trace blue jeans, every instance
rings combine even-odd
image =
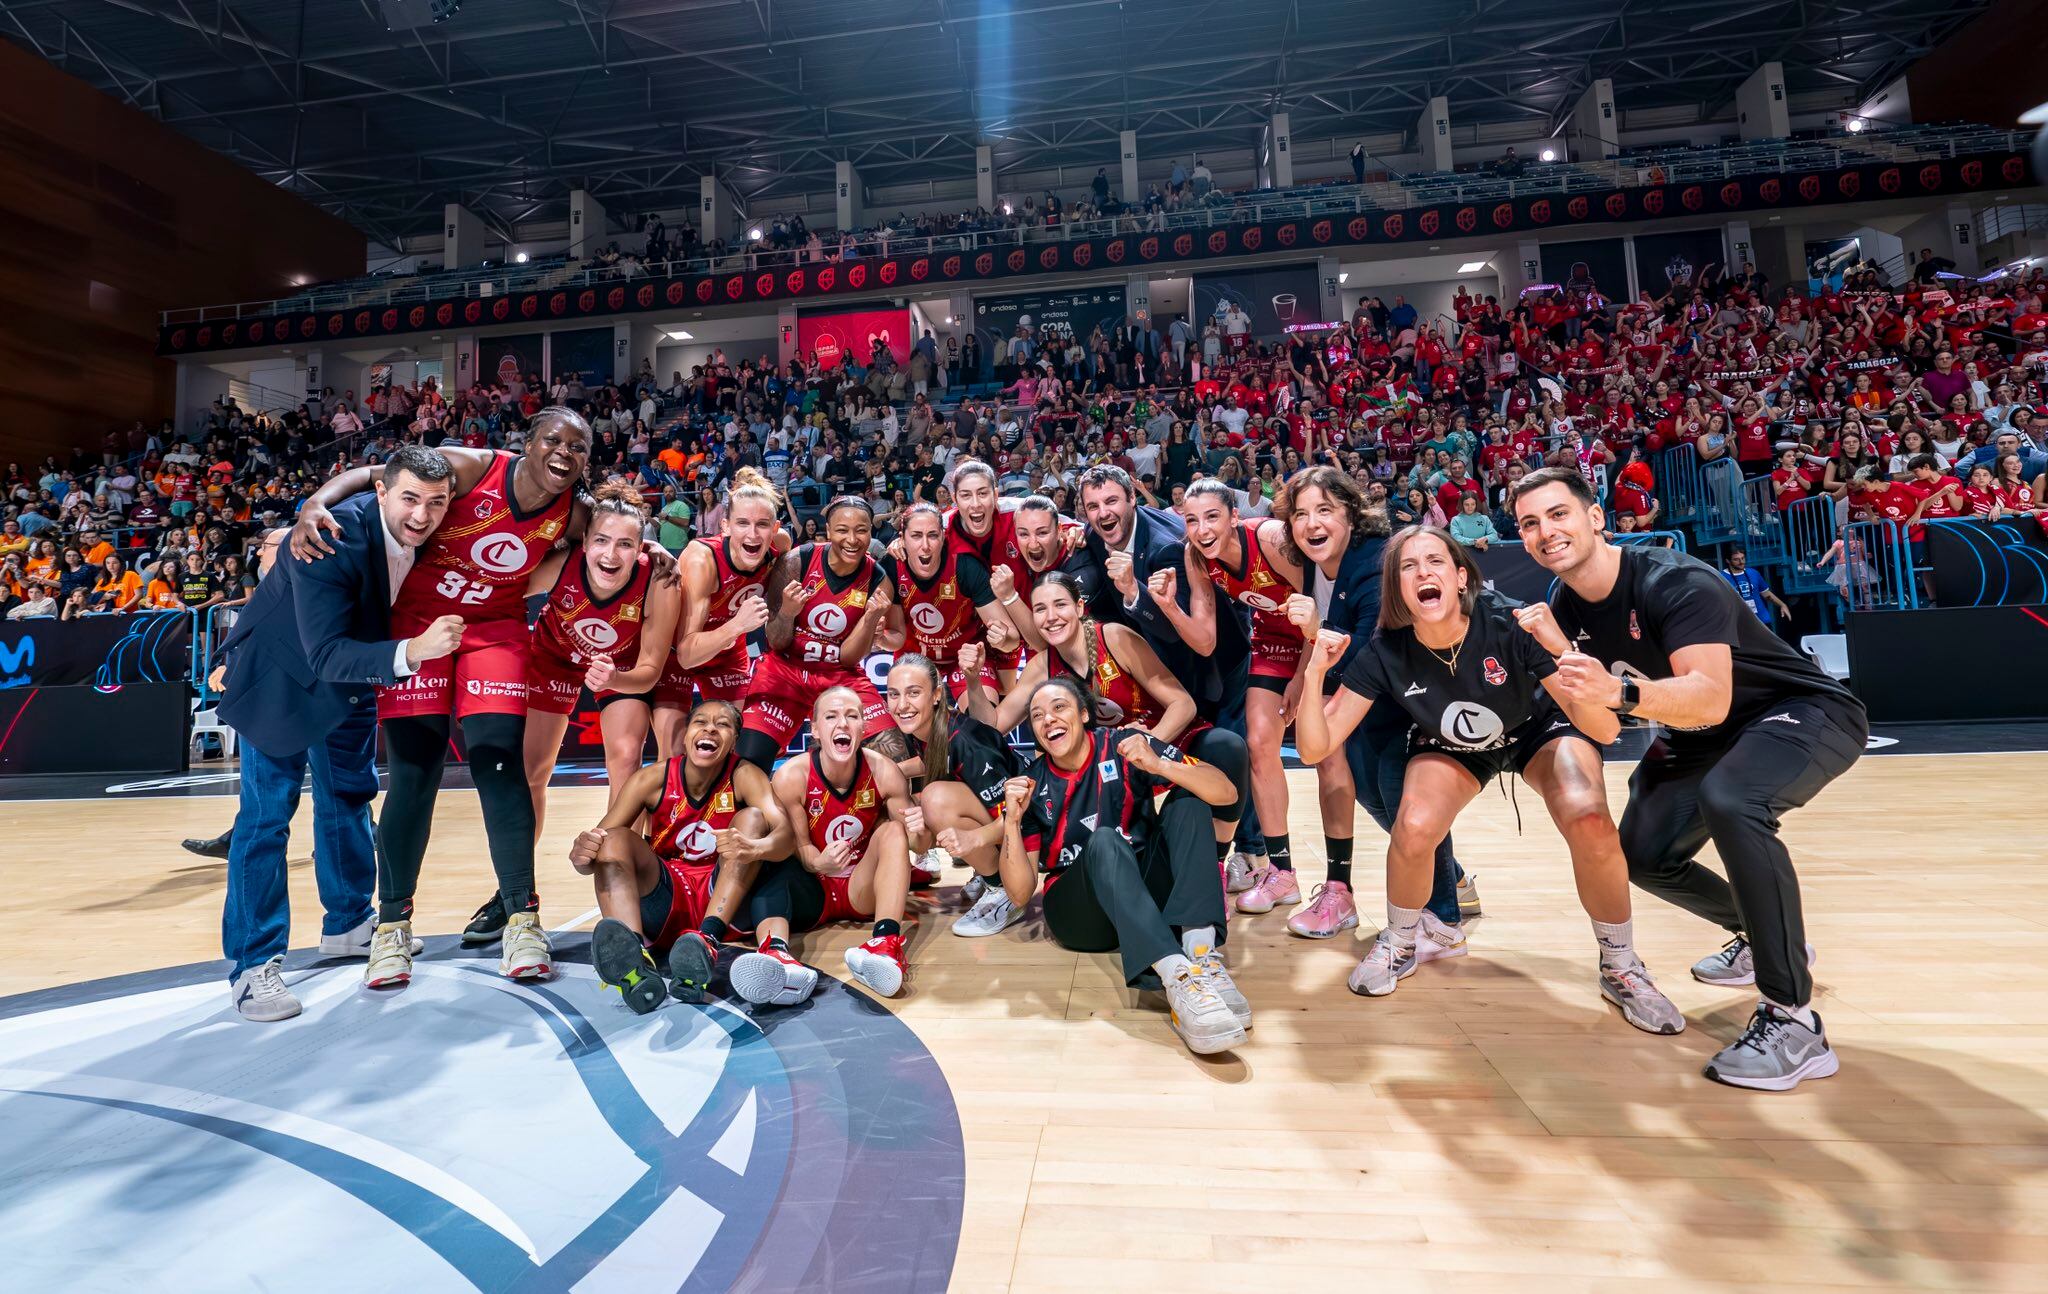
[[[315,879],[324,909],[322,935],[342,934],[371,917],[375,872],[370,806],[378,790],[375,762],[376,718],[373,704],[353,710],[320,744],[284,758],[269,756],[246,741],[241,744],[240,804],[233,831],[222,925],[223,954],[231,962],[230,979],[286,951],[290,929],[287,869],[288,828],[299,804],[302,780],[309,765],[313,774]]]
[[[1411,722],[1389,699],[1375,705],[1344,745],[1352,771],[1357,799],[1376,823],[1391,835],[1405,780]],[[1461,922],[1455,887],[1462,872],[1454,856],[1449,832],[1436,848],[1434,877],[1428,910],[1450,926]]]

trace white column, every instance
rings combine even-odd
[[[778,340],[778,362],[785,366],[792,360],[798,358],[797,328],[798,310],[794,304],[778,305],[777,316]]]
[[[1421,159],[1418,170],[1451,172],[1454,168],[1450,132],[1450,117],[1447,97],[1437,96],[1430,99],[1418,121],[1417,133]]]
[[[1981,271],[1981,233],[1974,210],[1965,204],[1952,203],[1947,206],[1945,215],[1950,237],[1950,258],[1956,262],[1958,272],[1974,276]]]
[[[1314,318],[1321,322],[1341,322],[1344,318],[1342,303],[1339,259],[1332,255],[1318,257],[1317,274],[1319,286],[1319,312]]]
[[[1568,156],[1578,161],[1596,161],[1616,156],[1618,152],[1618,120],[1615,105],[1613,83],[1610,78],[1596,78],[1579,98],[1572,111],[1566,133]]]
[[[458,334],[451,342],[442,344],[441,352],[443,381],[442,390],[445,396],[450,392],[465,391],[477,380],[479,344],[475,333]]]
[[[578,188],[570,194],[569,237],[568,255],[574,260],[582,260],[595,255],[601,248],[605,239],[607,212],[587,191]]]
[[[1623,239],[1624,262],[1628,300],[1633,302],[1641,300],[1641,279],[1636,256],[1635,238],[1631,234]]]
[[[1782,65],[1777,62],[1766,62],[1748,77],[1735,92],[1740,137],[1745,140],[1786,138],[1790,136],[1789,111],[1786,99],[1785,80]]]
[[[860,176],[850,161],[835,162],[835,211],[838,227],[842,230],[850,230],[858,228],[863,205],[863,197]]]
[[[978,144],[975,151],[976,161],[976,196],[977,208],[993,212],[996,208],[996,189],[992,146],[988,144]]]
[[[698,229],[700,239],[707,241],[730,237],[733,231],[731,227],[732,215],[729,199],[714,174],[700,177],[700,197],[698,209]]]
[[[1123,202],[1137,204],[1143,196],[1139,186],[1137,147],[1137,133],[1133,130],[1122,130],[1119,135],[1120,177],[1121,191],[1118,195]]]
[[[1539,244],[1533,240],[1522,240],[1516,246],[1516,263],[1512,273],[1502,273],[1503,285],[1518,298],[1521,291],[1529,285],[1542,281],[1541,257]],[[1504,310],[1511,311],[1517,302],[1504,298],[1502,302]]]
[[[458,203],[448,203],[444,209],[444,234],[443,265],[447,270],[475,264],[484,258],[485,229],[479,218]]]
[[[1272,113],[1268,128],[1268,137],[1271,153],[1272,184],[1277,188],[1290,188],[1294,183],[1291,152],[1291,139],[1289,113]]]

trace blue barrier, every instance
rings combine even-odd
[[[1741,486],[1744,521],[1741,542],[1751,566],[1773,566],[1784,563],[1788,556],[1785,527],[1776,503],[1770,475],[1744,479]]]
[[[1691,523],[1698,518],[1702,488],[1700,465],[1696,452],[1687,444],[1661,451],[1654,466],[1660,494],[1663,502],[1662,519],[1669,524]]]
[[[1698,465],[1699,495],[1696,506],[1695,523],[1701,543],[1716,544],[1742,540],[1746,531],[1742,483],[1739,465],[1730,459],[1722,458]]]
[[[1842,537],[1841,573],[1846,577],[1842,590],[1852,611],[1909,610],[1918,608],[1918,586],[1907,529],[1896,521],[1876,520],[1852,523],[1844,529]]]
[[[1673,548],[1682,553],[1689,551],[1688,541],[1683,532],[1672,530],[1655,530],[1613,534],[1611,541],[1617,545],[1653,545]]]
[[[1798,501],[1780,514],[1785,559],[1789,564],[1783,587],[1788,593],[1828,593],[1835,587],[1830,569],[1821,563],[1839,537],[1835,503],[1831,496],[1821,495]]]

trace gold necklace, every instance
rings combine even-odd
[[[1459,657],[1470,633],[1464,636],[1451,648],[1447,657],[1436,649],[1424,645],[1425,649],[1451,672],[1454,677],[1457,673]]]

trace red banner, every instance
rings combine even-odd
[[[844,354],[850,352],[856,364],[865,366],[869,362],[875,341],[883,341],[899,365],[908,364],[911,344],[909,312],[907,308],[884,308],[801,315],[798,319],[798,349],[807,356],[814,350],[820,363],[828,367],[836,366]]]

